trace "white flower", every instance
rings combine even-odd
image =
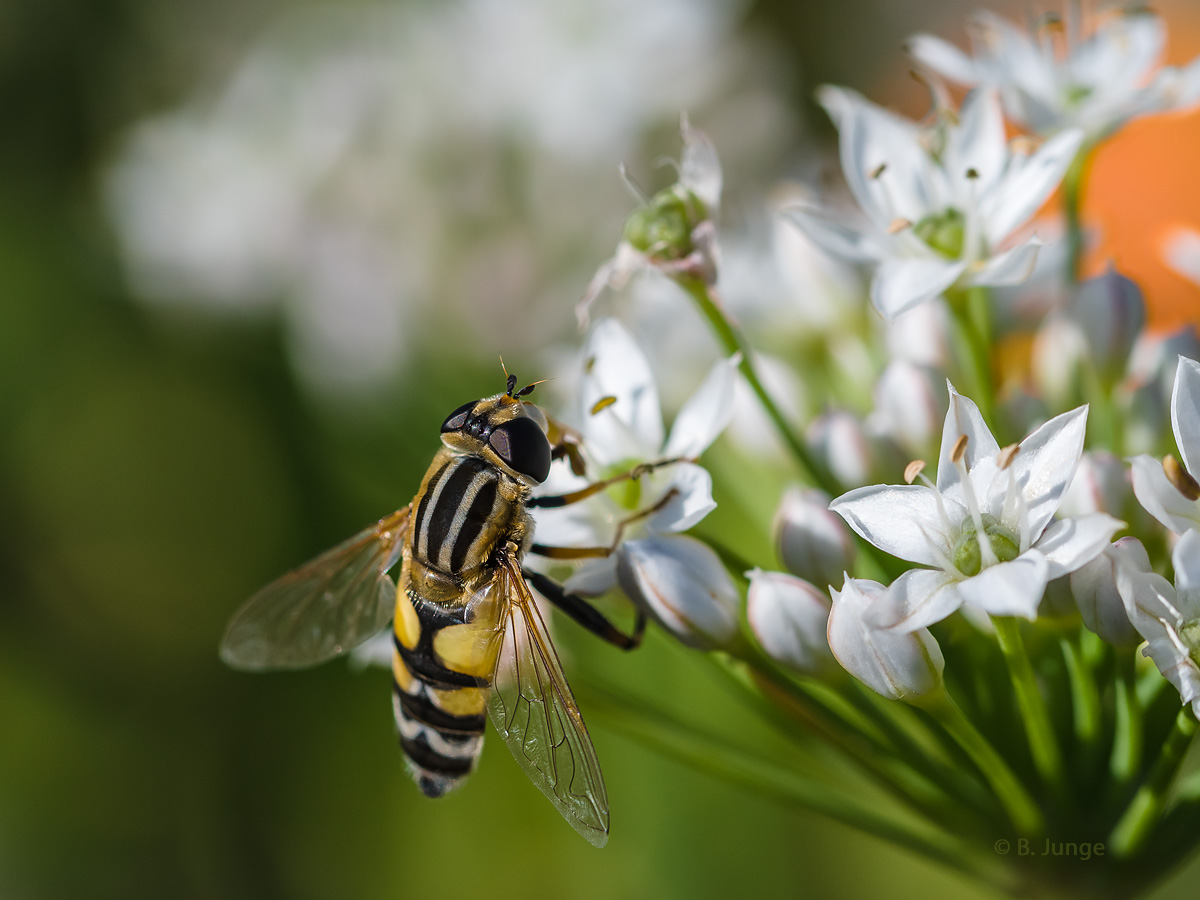
[[[975,404],[950,387],[950,408],[944,424],[936,485],[921,476],[925,484],[867,486],[849,492],[830,504],[858,534],[890,554],[930,567],[908,570],[890,588],[894,609],[879,609],[878,623],[908,631],[937,622],[964,606],[974,613],[1035,618],[1047,581],[1070,572],[1100,553],[1123,523],[1103,513],[1054,521],[1054,516],[1081,456],[1087,409],[1080,408],[1050,420],[1017,445],[1001,451]]]
[[[1131,474],[1134,493],[1141,505],[1160,522],[1176,534],[1200,527],[1200,490],[1195,477],[1200,465],[1200,362],[1179,356],[1171,404],[1172,425],[1178,449],[1183,461],[1183,470],[1171,456],[1161,464],[1151,456],[1143,454],[1131,459]]]
[[[806,580],[789,574],[755,569],[747,573],[750,583],[747,598],[747,619],[751,629],[767,654],[780,663],[810,674],[821,674],[834,661],[827,638],[827,627],[831,603],[828,595]]]
[[[1178,689],[1183,704],[1192,703],[1193,712],[1200,716],[1200,532],[1189,530],[1177,542],[1172,557],[1175,573],[1175,587],[1160,575],[1128,566],[1118,567],[1117,582],[1130,621],[1149,644],[1143,652],[1152,658],[1162,674]]]
[[[627,595],[685,642],[711,647],[730,639],[736,630],[738,591],[711,549],[696,539],[679,534],[695,525],[714,508],[710,474],[694,461],[718,436],[730,420],[737,356],[719,362],[679,412],[669,435],[665,435],[657,389],[646,357],[625,328],[614,319],[604,319],[594,325],[584,347],[578,423],[590,478],[575,476],[564,467],[555,467],[540,493],[553,494],[575,491],[589,482],[618,475],[640,465],[680,459],[648,470],[635,479],[619,481],[588,499],[559,508],[535,509],[538,542],[559,546],[617,546],[610,556],[583,564],[566,583],[566,589],[596,596],[619,585]]]
[[[687,117],[683,116],[680,124],[683,146],[677,182],[646,201],[626,222],[623,238],[613,257],[601,265],[591,280],[576,310],[581,325],[587,325],[589,307],[606,287],[621,289],[633,274],[646,269],[653,269],[671,277],[687,276],[699,279],[710,285],[716,283],[718,254],[714,221],[719,205],[723,178],[717,151],[704,133],[690,126]]]
[[[891,590],[876,582],[846,577],[842,591],[830,589],[833,604],[828,617],[827,637],[830,648],[837,660],[848,672],[881,695],[890,699],[911,700],[930,694],[941,687],[944,661],[940,648],[926,627],[907,632],[878,626],[874,621],[878,610],[892,605]]]
[[[942,115],[934,128],[923,128],[870,103],[853,91],[825,86],[817,95],[839,129],[841,159],[846,181],[867,222],[858,226],[834,221],[810,209],[793,210],[792,217],[815,241],[841,257],[877,265],[871,287],[871,301],[883,316],[889,319],[956,286],[998,286],[1019,283],[1030,275],[1041,242],[1034,236],[1007,250],[1001,247],[1039,208],[1059,184],[1083,140],[1081,131],[1064,132],[1030,154],[1025,143],[1008,145],[999,102],[993,91],[976,91],[967,96],[957,117]]]
[[[1071,593],[1087,628],[1114,646],[1135,646],[1141,642],[1141,638],[1131,623],[1118,587],[1118,573],[1125,567],[1132,573],[1147,574],[1151,572],[1149,557],[1142,543],[1136,537],[1124,537],[1110,545],[1098,556],[1069,575]]]
[[[1200,58],[1183,69],[1159,68],[1166,34],[1161,19],[1141,5],[1087,16],[1093,23],[1078,22],[1071,13],[1078,5],[1068,5],[1068,22],[1048,17],[1035,35],[990,12],[978,13],[971,33],[974,57],[938,38],[922,34],[911,39],[910,51],[922,63],[948,80],[967,86],[988,86],[999,90],[1009,116],[1019,124],[1044,136],[1070,128],[1082,128],[1091,140],[1099,139],[1133,117],[1159,111],[1189,107],[1200,100]]]
[[[785,492],[773,524],[775,543],[780,559],[788,571],[814,584],[823,586],[833,584],[852,565],[857,549],[853,538],[842,519],[829,510],[829,497],[821,490],[791,487]]]

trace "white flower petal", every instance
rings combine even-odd
[[[1161,463],[1152,457],[1142,454],[1130,460],[1133,491],[1140,504],[1156,519],[1173,532],[1181,534],[1191,529],[1200,528],[1200,504],[1185,497],[1169,481],[1163,471]]]
[[[675,491],[662,507],[654,512],[647,521],[647,528],[654,532],[667,532],[684,531],[696,524],[715,508],[716,504],[712,497],[712,475],[701,466],[690,463],[679,463],[670,468],[670,481],[665,491]],[[649,503],[657,502],[655,498],[646,498]]]
[[[853,530],[865,539],[886,552],[903,559],[926,565],[937,566],[948,550],[945,536],[947,529],[958,525],[965,515],[965,510],[950,503],[947,513],[952,522],[945,522],[941,517],[935,492],[921,485],[870,485],[855,489],[834,500],[829,508],[843,517]]]
[[[958,126],[948,131],[943,163],[952,184],[963,193],[974,190],[985,192],[1004,175],[1009,155],[1002,112],[998,96],[994,90],[981,88],[969,93],[960,107]]]
[[[564,582],[564,587],[568,592],[581,594],[585,596],[599,596],[614,588],[617,584],[617,559],[614,555],[609,557],[585,562]]]
[[[1102,512],[1054,521],[1033,546],[1046,557],[1049,566],[1048,577],[1052,579],[1069,573],[1095,558],[1108,547],[1114,535],[1126,524]]]
[[[740,353],[716,363],[704,381],[683,406],[673,424],[663,455],[668,458],[680,457],[691,458],[698,457],[728,425],[734,413],[734,392],[738,366],[741,360]]]
[[[676,535],[655,537],[625,542],[618,551],[617,573],[623,590],[663,627],[685,644],[703,649],[715,649],[728,644],[738,633],[739,592],[714,551],[697,539]]]
[[[975,472],[990,475],[995,469],[995,461],[999,451],[999,447],[975,402],[957,392],[953,385],[947,382],[949,394],[949,406],[943,428],[936,483],[940,491],[955,493],[951,489],[961,490],[959,470],[952,460],[952,454],[959,437],[964,435],[968,438],[963,459],[972,476],[972,484],[976,483]]]
[[[939,296],[957,281],[967,269],[967,262],[958,262],[932,257],[888,258],[881,262],[874,275],[871,286],[871,302],[885,319],[891,319],[919,304]]]
[[[965,602],[992,615],[1003,616],[1019,616],[1034,620],[1048,580],[1048,562],[1038,551],[1029,551],[1012,560],[988,567],[975,576],[959,583],[958,589]]]
[[[692,127],[685,114],[681,119],[681,131],[684,143],[680,165],[680,184],[694,193],[705,205],[710,216],[716,211],[719,205],[722,186],[722,171],[716,150],[710,139],[701,131]]]
[[[1114,646],[1131,647],[1141,643],[1142,638],[1130,622],[1117,585],[1117,573],[1123,565],[1141,572],[1151,571],[1149,558],[1142,543],[1133,537],[1126,537],[1111,545],[1095,558],[1070,574],[1071,591],[1086,627]]]
[[[891,586],[889,590],[891,605],[882,605],[872,610],[872,621],[879,626],[906,633],[919,629],[943,620],[960,608],[965,601],[958,589],[958,581],[952,575],[941,570],[929,569],[912,569],[902,574]]]
[[[630,333],[617,320],[609,318],[596,322],[589,335],[584,350],[585,363],[582,387],[582,430],[588,450],[602,465],[629,459],[648,459],[656,455],[663,442],[663,425],[657,390],[648,360]],[[596,412],[596,405],[609,398],[616,398]]]
[[[1200,363],[1181,355],[1178,360],[1172,396],[1171,411],[1172,425],[1179,453],[1188,472],[1194,476],[1200,469],[1200,437]]]
[[[848,672],[881,695],[894,699],[907,699],[929,693],[941,687],[944,659],[937,643],[926,629],[910,633],[871,626],[867,612],[875,605],[888,603],[888,589],[875,582],[847,578],[841,592],[830,589],[833,602],[828,624],[828,641],[834,656]]]
[[[747,618],[751,629],[766,652],[777,661],[802,671],[817,674],[834,661],[827,641],[827,625],[831,602],[828,595],[803,579],[787,574],[756,569],[747,574],[750,580],[747,598]]]
[[[1175,572],[1176,588],[1180,595],[1192,594],[1200,590],[1200,531],[1189,530],[1180,537],[1172,552],[1172,560]],[[1181,613],[1188,617],[1189,610],[1181,609]]]
[[[819,246],[834,255],[853,262],[875,262],[883,256],[883,251],[875,238],[861,231],[827,217],[818,211],[795,207],[787,210],[785,214],[807,236]]]
[[[817,98],[838,127],[840,156],[847,183],[863,211],[879,229],[885,229],[894,218],[901,217],[917,222],[931,211],[940,211],[937,188],[931,182],[934,177],[934,170],[915,124],[869,102],[855,91],[826,85],[818,89]]]
[[[987,241],[994,247],[1031,217],[1045,202],[1059,185],[1081,146],[1085,135],[1080,130],[1069,130],[1054,136],[1035,152],[1028,160],[980,200],[980,211],[984,219]]]
[[[1042,425],[1020,443],[1020,447],[1007,472],[999,472],[996,479],[1004,480],[1009,476],[1013,476],[1023,495],[1028,515],[1029,538],[1035,541],[1052,518],[1073,478],[1082,454],[1088,409],[1084,406],[1058,416]]]
[[[1034,269],[1040,249],[1046,245],[1034,235],[1023,243],[1009,250],[991,257],[976,267],[971,267],[965,280],[967,284],[996,287],[1018,285],[1028,280]]]
[[[950,81],[969,87],[978,83],[979,78],[975,62],[955,45],[934,36],[926,34],[916,34],[907,41],[908,52],[919,61]]]

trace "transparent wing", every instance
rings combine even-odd
[[[322,663],[354,648],[387,625],[394,611],[396,584],[387,573],[399,558],[409,519],[409,507],[405,507],[272,583],[251,597],[230,621],[220,645],[220,658],[233,668],[252,671],[303,668]]]
[[[606,844],[609,827],[608,800],[595,751],[534,600],[514,559],[504,556],[497,577],[503,580],[502,593],[508,600],[499,625],[504,643],[499,655],[489,705],[491,720],[528,776],[576,830],[597,848]]]

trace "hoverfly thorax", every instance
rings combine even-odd
[[[444,445],[454,451],[479,457],[530,485],[543,483],[550,471],[551,449],[545,430],[545,419],[539,408],[532,404],[513,397],[509,392],[462,405],[451,413],[442,425],[441,436]]]

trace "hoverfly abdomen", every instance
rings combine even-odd
[[[488,602],[448,609],[409,588],[398,595],[393,660],[395,719],[402,747],[415,780],[427,796],[439,797],[471,773],[482,749],[490,677],[498,647],[495,622]]]

